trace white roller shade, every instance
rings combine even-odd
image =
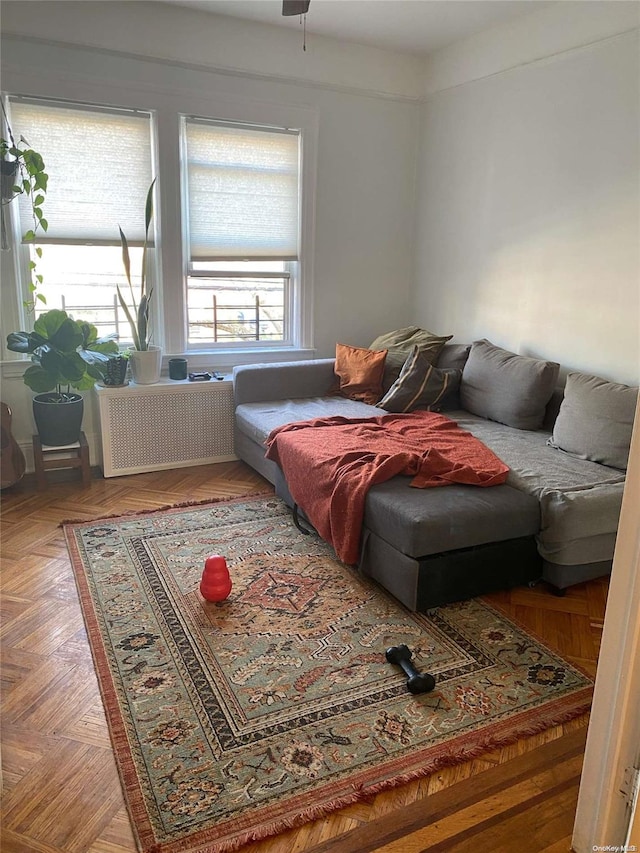
[[[187,181],[190,261],[238,260],[299,259],[299,132],[211,124],[189,119],[186,124]]]
[[[144,219],[146,194],[152,178],[150,114],[112,112],[88,107],[76,108],[31,102],[11,101],[11,121],[14,137],[24,136],[31,147],[42,155],[49,180],[43,213],[49,224],[47,233],[39,232],[39,241],[105,244],[120,245],[118,226],[122,227],[131,245],[142,244],[144,237]],[[22,234],[33,226],[29,202],[20,196],[20,219]]]

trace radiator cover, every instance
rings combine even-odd
[[[131,385],[122,387],[95,386],[102,447],[102,464],[104,476],[108,477],[234,460],[233,435],[234,406],[232,382],[228,379],[203,382],[175,381],[164,379],[153,385]]]

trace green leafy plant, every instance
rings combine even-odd
[[[102,376],[100,366],[108,361],[109,357],[118,353],[118,347],[113,335],[99,338],[96,326],[90,323],[75,320],[64,311],[53,308],[37,318],[32,332],[20,331],[7,336],[7,346],[9,350],[30,355],[34,364],[24,372],[24,383],[36,393],[55,392],[61,403],[71,394],[71,388],[78,390],[89,390]]]
[[[136,299],[131,278],[131,269],[128,243],[126,237],[121,228],[119,228],[122,251],[123,264],[130,291],[130,298],[133,308],[130,308],[124,298],[119,285],[117,285],[117,293],[120,304],[126,316],[130,326],[133,340],[133,349],[141,351],[148,351],[152,335],[150,324],[150,310],[153,287],[149,287],[147,280],[147,261],[149,229],[153,218],[153,192],[156,179],[154,178],[147,193],[145,209],[145,235],[142,254],[139,299]]]
[[[48,223],[42,212],[48,184],[48,176],[43,158],[38,152],[34,150],[23,136],[16,142],[7,118],[3,103],[2,108],[5,119],[8,139],[1,137],[0,142],[0,158],[2,165],[2,206],[9,204],[17,196],[23,194],[28,197],[33,223],[23,236],[24,243],[35,243],[39,231],[47,232]],[[46,304],[46,297],[37,290],[44,282],[41,274],[36,273],[36,262],[32,258],[29,263],[29,278],[28,287],[33,299],[25,305],[33,311],[36,300]],[[42,257],[42,248],[37,246],[34,250],[37,257]],[[3,248],[4,246],[4,208],[3,210]]]

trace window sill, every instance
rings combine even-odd
[[[219,350],[215,352],[191,352],[171,354],[163,354],[163,367],[167,368],[167,360],[172,357],[182,357],[187,359],[189,370],[205,370],[229,373],[234,366],[248,364],[293,361],[312,359],[316,357],[316,351],[310,348],[282,348],[280,349],[226,350]]]
[[[271,363],[312,359],[316,357],[316,351],[310,348],[281,348],[283,349],[241,350],[232,350],[212,352],[163,353],[163,374],[168,374],[168,359],[175,357],[187,358],[188,368],[191,371],[218,371],[229,374],[234,366],[239,365],[261,363]],[[2,379],[22,378],[25,371],[33,363],[27,359],[17,359],[0,361]]]
[[[32,365],[31,359],[17,359],[15,360],[5,360],[0,362],[1,368],[1,374],[3,379],[10,378],[22,378],[26,369]]]

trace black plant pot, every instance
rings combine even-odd
[[[80,394],[70,394],[65,401],[60,402],[57,393],[44,393],[36,395],[33,399],[33,412],[39,436],[43,445],[57,447],[75,443],[79,440],[80,436],[84,407],[84,400]]]
[[[126,377],[129,360],[122,356],[111,356],[104,369],[104,374],[103,381],[105,386],[121,386],[126,384]]]
[[[13,199],[16,194],[13,188],[16,184],[18,180],[18,160],[8,161],[3,159],[0,163],[1,189],[3,202],[7,202]]]
[[[4,160],[0,160],[0,188],[2,199],[2,206],[0,212],[0,227],[1,231],[0,238],[2,251],[9,249],[9,242],[7,234],[7,222],[5,214],[5,206],[14,198],[16,194],[13,189],[18,179],[18,163],[16,160],[10,161]]]

